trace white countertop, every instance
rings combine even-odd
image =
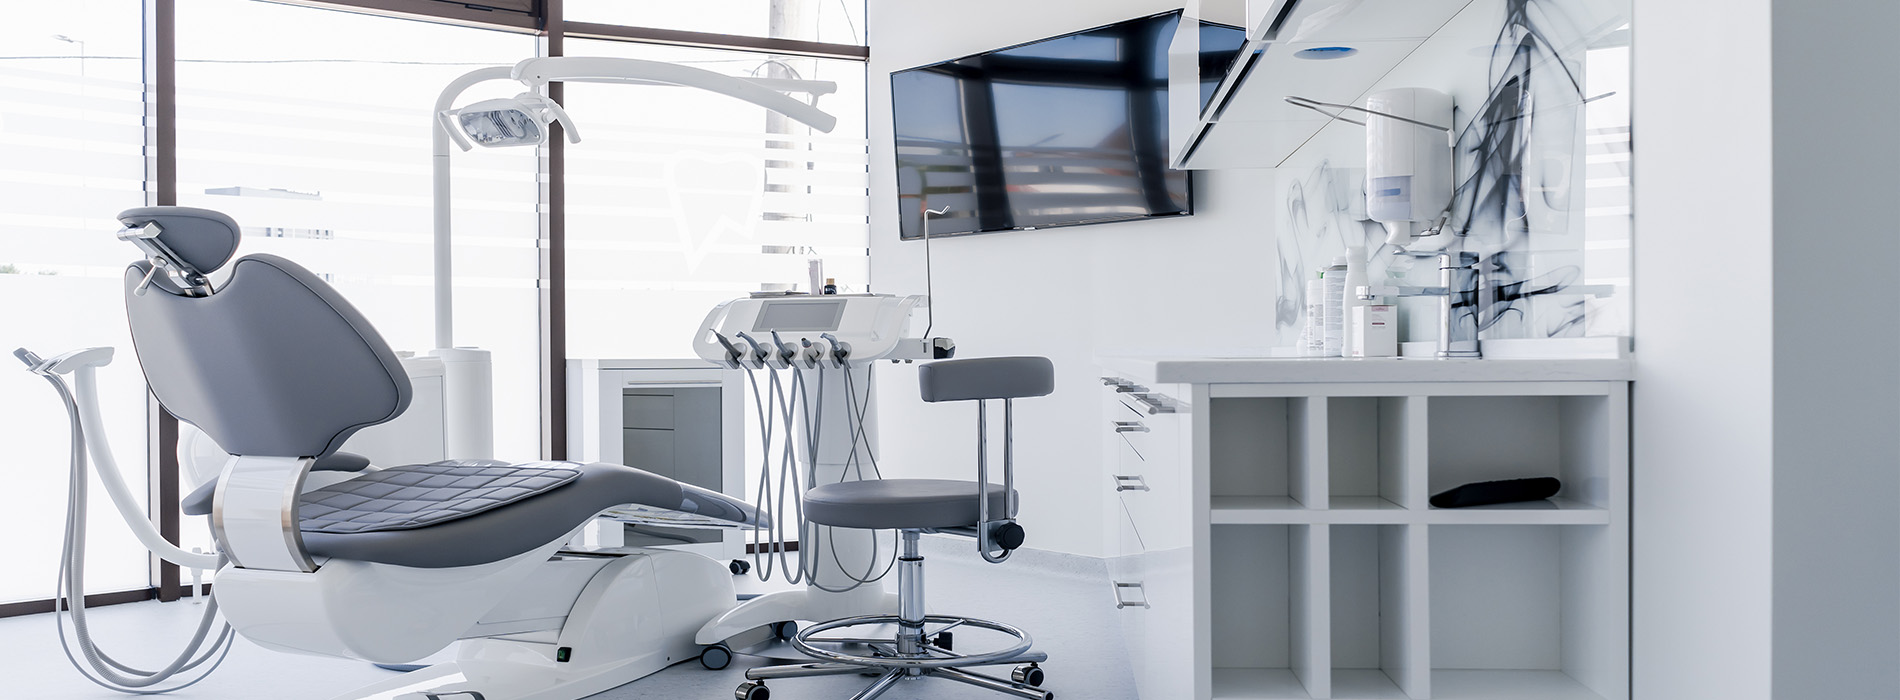
[[[1613,359],[1438,359],[1416,358],[1319,358],[1155,356],[1099,357],[1097,363],[1106,369],[1144,382],[1196,384],[1256,383],[1524,382],[1559,381],[1627,381],[1633,378],[1632,362],[1629,358]]]

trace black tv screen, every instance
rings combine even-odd
[[[891,74],[901,239],[921,238],[924,209],[949,208],[944,215],[930,217],[930,236],[1063,226],[1192,213],[1188,172],[1168,169],[1167,53],[1181,15],[1178,11],[1123,22]],[[1229,60],[1245,41],[1244,31],[1206,23],[1201,27],[1202,103],[1206,102]]]

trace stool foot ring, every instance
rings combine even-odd
[[[931,654],[866,656],[816,647],[811,644],[832,641],[818,635],[831,630],[868,625],[896,625],[902,621],[895,615],[873,615],[847,618],[821,623],[800,631],[791,640],[795,648],[810,657],[823,661],[886,668],[909,669],[913,668],[932,669],[987,665],[1012,661],[1024,656],[1033,644],[1031,637],[1021,629],[1002,623],[972,618],[933,615],[925,616],[925,624],[954,624],[991,630],[1015,638],[1016,643],[1004,649],[980,654],[958,653],[947,657]],[[899,640],[879,640],[896,646]],[[850,638],[855,642],[864,638]]]

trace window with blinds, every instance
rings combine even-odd
[[[115,362],[100,371],[101,409],[113,451],[135,495],[146,494],[146,389],[130,346],[122,296],[122,272],[137,250],[115,239],[117,211],[145,205],[141,4],[140,0],[76,0],[58,3],[17,3],[0,26],[0,344],[7,353],[21,346],[47,357],[92,345],[119,348]],[[8,493],[22,495],[0,510],[0,532],[6,532],[8,565],[0,568],[0,602],[50,598],[60,550],[68,475],[68,419],[53,388],[9,359],[0,380],[0,443],[8,446]],[[95,488],[87,583],[94,592],[142,589],[149,585],[145,551],[122,524],[101,490]]]

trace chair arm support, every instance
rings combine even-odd
[[[299,508],[303,482],[314,462],[312,458],[246,456],[234,456],[226,464],[213,497],[212,524],[217,538],[234,565],[243,568],[303,572],[316,571],[316,566],[306,549],[301,535]]]

